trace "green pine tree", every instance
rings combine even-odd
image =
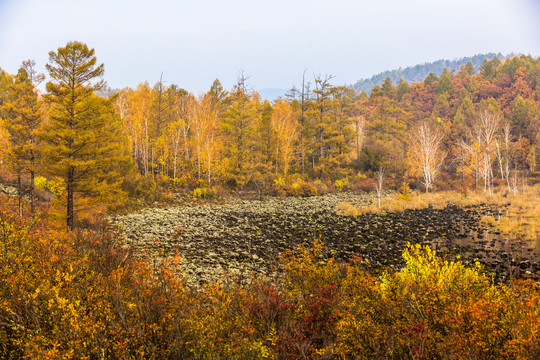
[[[64,177],[67,194],[66,204],[67,226],[69,230],[74,230],[75,192],[95,196],[102,201],[106,194],[120,194],[118,173],[127,163],[124,150],[124,144],[120,135],[120,122],[114,110],[111,100],[100,98],[94,92],[103,88],[106,83],[100,79],[104,72],[104,64],[97,65],[94,50],[79,42],[69,42],[65,47],[49,53],[49,62],[46,66],[52,80],[47,83],[47,99],[50,105],[49,122],[46,126],[43,137],[46,142],[44,150],[52,174]]]
[[[17,175],[19,206],[19,212],[22,216],[24,190],[21,178],[24,173],[28,173],[30,177],[28,188],[28,194],[30,198],[31,213],[35,212],[34,197],[34,184],[36,164],[38,157],[38,135],[43,117],[41,106],[35,87],[44,79],[43,75],[38,73],[34,70],[35,62],[29,60],[24,61],[18,73],[6,87],[6,96],[1,109],[4,120],[4,127],[9,136],[9,154],[8,159],[12,169]]]

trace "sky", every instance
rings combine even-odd
[[[208,90],[217,77],[228,90],[236,83],[240,71],[249,76],[248,85],[254,89],[275,88],[290,88],[301,83],[303,71],[310,80],[316,75],[333,75],[333,84],[351,84],[362,78],[368,78],[380,72],[442,59],[454,59],[487,52],[518,53],[540,56],[540,0],[313,0],[176,0],[0,0],[0,68],[14,74],[24,59],[36,60],[38,70],[44,72],[49,53],[74,40],[83,42],[95,50],[98,61],[105,64],[105,79],[111,88],[135,87],[146,80],[152,85],[158,82],[162,72],[165,85],[175,84],[196,94]]]

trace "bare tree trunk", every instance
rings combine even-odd
[[[501,167],[501,171],[504,173],[500,151],[499,152],[496,136],[499,129],[500,120],[498,115],[485,110],[478,114],[468,132],[467,141],[460,141],[461,147],[469,153],[473,157],[475,166],[475,174],[476,188],[481,177],[484,183],[484,191],[492,192],[493,176],[493,155],[499,156]]]
[[[275,168],[276,176],[279,172],[279,140],[276,140],[275,158]]]
[[[505,146],[505,162],[504,167],[506,180],[510,192],[510,179],[509,181],[511,164],[510,151],[511,131],[510,123],[506,122],[503,127],[503,138]]]
[[[148,154],[149,140],[148,125],[148,121],[146,117],[145,120],[145,133],[146,141],[144,149],[144,164],[145,166],[144,175],[147,176],[149,170],[148,159]]]
[[[376,173],[376,182],[377,180],[376,186],[378,202],[378,208],[382,207],[381,206],[381,200],[383,188],[384,180],[384,170],[382,166],[380,166],[378,171]]]
[[[479,153],[475,152],[475,188],[478,189],[478,181],[479,177],[478,164],[478,154]]]
[[[18,210],[19,216],[23,217],[23,194],[21,176],[21,172],[19,169],[17,172],[17,181],[18,201]]]
[[[155,180],[154,162],[154,146],[152,146],[151,151],[151,168],[152,176],[152,180]]]
[[[305,81],[305,74],[307,70],[306,68],[303,73],[302,83],[301,102],[301,116],[300,120],[301,124],[300,138],[301,146],[301,158],[302,174],[306,173],[305,172],[305,130],[304,128],[305,124],[305,120],[306,104],[308,100],[309,87]]]
[[[462,156],[461,160],[462,160],[461,164],[462,162],[462,186],[464,186],[465,179],[464,168],[465,160]]]
[[[30,208],[31,214],[35,214],[35,194],[34,196],[35,188],[35,179],[34,162],[34,158],[32,155],[31,161],[31,165],[32,169],[30,171],[30,179],[29,190],[30,204]]]
[[[197,147],[196,145],[197,153],[197,164],[198,174],[198,178],[201,179],[201,163],[200,158],[201,158],[200,139],[200,135],[198,131],[197,133]]]
[[[180,133],[178,132],[174,143],[174,147],[173,166],[173,179],[177,178],[176,177],[177,169],[177,162],[178,152],[180,137]]]
[[[158,95],[158,110],[157,119],[158,133],[157,135],[158,139],[161,135],[162,131],[162,119],[161,115],[162,111],[162,94],[163,86],[162,79],[163,71],[160,76],[159,86]]]
[[[361,156],[361,150],[363,142],[364,134],[364,127],[365,121],[363,117],[364,116],[358,116],[356,119],[355,125],[356,135],[356,154],[357,160],[359,160]]]
[[[66,185],[67,189],[67,226],[68,230],[74,230],[74,173],[75,169],[72,165],[68,168]]]
[[[501,180],[505,181],[505,173],[503,169],[503,159],[499,144],[499,143],[497,140],[495,143],[496,146],[496,150],[497,158],[500,170]]]
[[[509,187],[509,192],[515,195],[516,194],[518,193],[518,185],[517,176],[517,172],[518,171],[514,170],[508,185]]]
[[[213,136],[211,139],[207,139],[206,149],[207,151],[207,170],[208,186],[212,185],[211,184],[211,163],[212,159],[211,154],[210,147],[213,140]]]

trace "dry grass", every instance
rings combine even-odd
[[[493,227],[497,226],[497,220],[491,216],[483,216],[481,220],[479,221],[484,225]]]
[[[352,216],[356,217],[362,213],[359,208],[356,207],[352,204],[348,202],[342,202],[338,204],[337,209],[337,214],[340,215]]]
[[[509,234],[530,240],[540,239],[540,183],[532,187],[528,187],[526,191],[515,195],[508,194],[504,191],[487,194],[480,191],[464,193],[453,191],[448,192],[424,193],[413,192],[408,196],[404,197],[398,193],[387,196],[382,200],[380,209],[375,201],[371,206],[358,208],[349,203],[341,203],[338,207],[338,214],[357,216],[363,213],[400,212],[409,209],[422,209],[430,206],[437,209],[443,208],[450,204],[461,206],[477,206],[483,204],[506,209],[499,218],[485,217],[481,220],[484,224],[496,227],[504,234]]]
[[[387,196],[381,202],[381,206],[379,209],[375,203],[368,207],[361,209],[365,212],[378,212],[382,211],[389,212],[402,212],[408,209],[422,209],[430,206],[434,208],[443,208],[453,201],[456,196],[460,194],[456,193],[447,192],[429,193],[424,193],[412,192],[410,196],[404,197],[398,193]]]

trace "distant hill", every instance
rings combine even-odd
[[[514,54],[504,56],[500,53],[490,53],[486,54],[480,54],[470,57],[466,57],[453,60],[439,60],[434,62],[419,64],[411,67],[401,68],[396,70],[386,71],[373,76],[368,79],[361,79],[351,86],[359,92],[365,91],[369,94],[375,85],[381,85],[388,76],[395,85],[402,78],[410,83],[415,82],[421,82],[432,72],[439,76],[441,75],[444,68],[446,68],[450,71],[454,70],[458,71],[460,67],[470,61],[474,65],[477,72],[483,60],[486,59],[490,60],[496,56],[501,60],[514,56]]]

